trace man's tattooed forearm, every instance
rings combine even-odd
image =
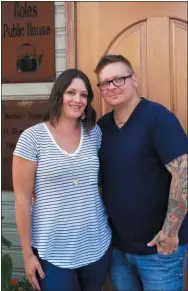
[[[178,234],[179,229],[185,216],[187,212],[188,196],[188,172],[187,174],[188,166],[187,168],[188,162],[188,157],[187,155],[183,155],[174,160],[168,164],[166,166],[169,171],[172,175],[171,187],[170,188],[168,207],[167,213],[163,227],[162,231],[166,233],[170,236],[173,236]]]

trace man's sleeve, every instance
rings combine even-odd
[[[188,153],[188,140],[187,136],[178,120],[175,115],[164,107],[161,107],[155,118],[154,124],[152,132],[153,142],[154,147],[156,151],[163,163],[165,165],[182,155]]]

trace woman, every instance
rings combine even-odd
[[[89,80],[83,72],[75,69],[69,69],[61,74],[54,85],[49,100],[49,110],[44,122],[36,125],[25,130],[19,138],[13,157],[13,181],[15,196],[16,221],[21,241],[26,273],[33,287],[38,290],[45,291],[100,291],[104,282],[110,255],[111,234],[106,213],[98,191],[98,172],[99,166],[98,155],[101,139],[101,131],[95,123],[96,115],[91,105],[93,94]],[[35,202],[30,213],[33,190],[35,194]]]

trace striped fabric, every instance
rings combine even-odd
[[[80,267],[96,261],[101,258],[108,248],[111,241],[111,234],[105,209],[98,191],[98,172],[99,166],[98,155],[98,151],[101,141],[101,132],[98,124],[91,130],[90,135],[86,133],[81,124],[81,137],[79,146],[75,152],[71,154],[64,151],[58,146],[45,123],[41,123],[25,130],[19,138],[14,154],[31,161],[37,161],[37,167],[35,185],[35,192],[36,200],[32,208],[32,246],[38,249],[40,257],[59,267],[72,269]]]

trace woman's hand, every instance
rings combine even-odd
[[[27,255],[29,256],[24,256],[24,261],[25,269],[27,277],[29,280],[32,286],[35,290],[41,290],[39,284],[39,283],[36,276],[36,273],[37,271],[42,280],[45,276],[45,275],[43,271],[40,263],[37,257],[32,253],[33,254]]]

